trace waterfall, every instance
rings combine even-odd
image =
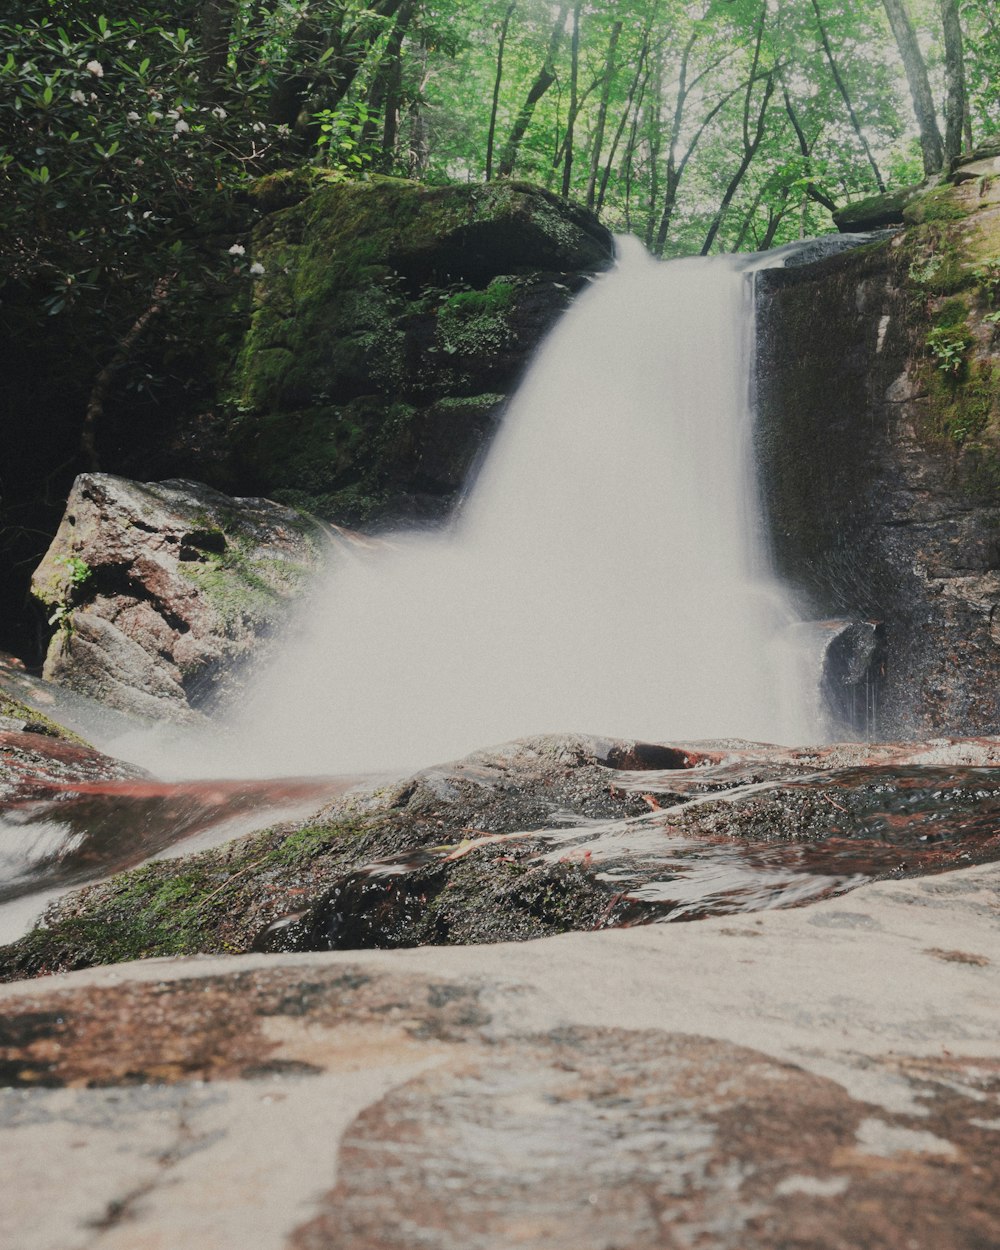
[[[513,737],[567,730],[659,740],[731,737],[798,743],[815,735],[812,692],[800,689],[782,643],[793,610],[770,573],[760,529],[751,461],[749,412],[752,294],[744,264],[728,257],[657,262],[635,240],[624,239],[616,266],[577,300],[538,352],[473,487],[446,531],[397,535],[336,556],[274,664],[239,708],[229,772],[333,772],[425,766]]]

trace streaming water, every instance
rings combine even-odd
[[[342,546],[281,646],[281,657],[209,736],[101,745],[182,782],[89,781],[85,759],[33,776],[21,743],[0,743],[14,761],[12,789],[0,818],[0,942],[17,935],[52,892],[165,853],[189,850],[309,811],[351,787],[350,774],[400,772],[454,758],[489,744],[537,733],[580,731],[657,743],[717,738],[799,743],[822,737],[814,644],[771,574],[760,529],[750,445],[749,379],[753,339],[752,292],[745,264],[727,258],[659,263],[624,239],[617,266],[578,300],[538,353],[477,479],[449,529]],[[650,745],[608,764],[608,778],[574,796],[581,806],[634,792],[642,816],[543,822],[531,802],[519,816],[471,832],[484,843],[524,841],[523,867],[578,861],[609,887],[608,924],[685,919],[793,904],[846,890],[876,875],[934,871],[1000,855],[995,822],[1000,773],[988,744],[973,744],[964,771],[877,769],[861,748],[860,768],[802,778],[796,753],[773,765],[767,749],[702,758]],[[392,945],[385,929],[425,902],[427,874],[467,853],[444,840],[355,868],[339,885],[322,943]],[[437,781],[444,807],[450,783]]]
[[[574,729],[656,739],[732,736],[794,743],[816,735],[814,698],[781,648],[792,609],[769,573],[759,529],[749,445],[749,366],[752,336],[751,286],[741,266],[727,258],[658,263],[634,240],[624,239],[616,268],[579,299],[546,342],[519,391],[478,479],[447,532],[394,535],[373,551],[339,553],[275,664],[237,711],[233,750],[223,764],[231,774],[338,772],[417,766],[451,758],[490,743],[536,732]]]

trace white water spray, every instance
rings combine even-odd
[[[426,766],[515,736],[567,730],[660,740],[734,736],[798,743],[815,734],[809,690],[798,691],[780,641],[792,611],[769,572],[760,534],[750,454],[749,377],[752,324],[751,291],[745,274],[727,258],[656,263],[633,239],[622,242],[618,265],[580,298],[544,344],[515,399],[478,479],[448,531],[394,536],[373,550],[339,554],[275,664],[242,706],[227,771],[240,774],[334,772]]]

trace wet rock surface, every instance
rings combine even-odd
[[[997,295],[989,273],[1000,248],[1000,181],[995,172],[902,195],[896,208],[907,226],[893,237],[810,265],[758,273],[758,448],[761,488],[779,567],[798,593],[806,615],[879,622],[882,674],[866,731],[878,737],[920,737],[932,732],[995,733],[1000,727],[1000,651],[996,621],[1000,592],[1000,548],[995,541],[1000,515],[1000,404],[995,381],[1000,355],[994,321]]]
[[[448,514],[491,439],[510,395],[543,336],[593,274],[608,267],[613,257],[612,235],[590,214],[539,188],[518,182],[430,188],[396,179],[376,178],[368,183],[338,182],[302,187],[257,226],[253,254],[265,271],[256,285],[251,323],[230,383],[238,413],[225,424],[226,454],[237,479],[342,524],[360,525],[418,520],[437,521]]]
[[[143,770],[121,762],[99,752],[78,740],[59,738],[48,732],[0,730],[0,804],[5,812],[25,803],[52,799],[54,792],[62,795],[77,794],[83,789],[117,782],[132,783],[148,775]]]
[[[288,601],[318,565],[324,540],[320,527],[294,511],[264,499],[233,499],[195,482],[136,483],[106,474],[80,475],[69,498],[63,522],[32,582],[33,594],[49,609],[55,630],[46,659],[44,677],[117,709],[153,720],[195,721],[198,709],[210,707],[232,683],[237,664],[272,631]]]
[[[147,1244],[297,1250],[325,1247],[577,1247],[709,1245],[727,1250],[792,1246],[983,1250],[1000,1228],[997,1134],[1000,1129],[1000,1051],[996,1030],[998,869],[992,865],[920,881],[869,884],[850,897],[743,920],[576,935],[516,946],[151,962],[0,988],[0,1137],[7,1162],[8,1196],[0,1207],[0,1237],[23,1250]]]
[[[357,782],[142,784],[89,788],[61,804],[36,802],[17,818],[28,835],[37,824],[62,827],[66,852],[37,867],[62,884],[115,871],[162,848],[172,824],[184,836],[287,800],[338,795],[316,814],[217,846],[147,864],[69,895],[50,908],[43,924],[0,952],[0,977],[7,980],[153,955],[263,951],[350,950],[520,941],[555,934],[751,913],[834,897],[876,879],[910,877],[999,860],[1000,740],[934,740],[919,744],[844,744],[798,751],[739,742],[663,745],[571,735],[521,740],[385,785]]]

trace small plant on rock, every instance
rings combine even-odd
[[[88,563],[80,557],[72,556],[59,557],[55,562],[63,567],[65,572],[60,598],[55,602],[53,611],[48,620],[49,625],[56,625],[61,629],[68,632],[72,629],[72,612],[74,592],[90,578],[92,571]]]
[[[972,342],[971,335],[965,325],[949,325],[934,328],[927,334],[926,347],[934,359],[935,365],[940,371],[956,378],[965,368],[967,354]]]

